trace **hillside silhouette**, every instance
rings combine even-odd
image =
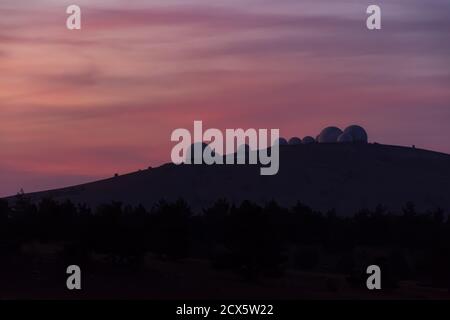
[[[81,266],[87,284],[79,298],[234,298],[298,299],[303,298],[448,298],[450,290],[450,222],[449,214],[450,155],[411,148],[371,144],[312,144],[280,147],[280,172],[274,176],[261,176],[257,165],[165,165],[82,185],[31,194],[20,193],[7,199],[0,199],[0,258],[3,262],[0,266],[0,297],[44,298],[71,297],[64,285],[66,266],[73,264]],[[379,294],[368,291],[365,285],[367,265],[381,266],[383,291]]]
[[[260,204],[273,200],[284,206],[291,206],[300,201],[317,210],[326,210],[335,209],[338,214],[348,215],[362,208],[374,209],[377,205],[381,204],[393,210],[399,210],[409,201],[413,201],[418,209],[423,210],[434,208],[450,209],[450,198],[447,193],[450,188],[450,155],[413,148],[375,144],[347,144],[311,144],[280,147],[280,170],[276,176],[260,176],[259,165],[181,165],[167,164],[157,168],[152,168],[117,176],[104,180],[56,190],[27,194],[29,198],[35,201],[49,197],[59,201],[70,200],[75,203],[82,203],[94,208],[98,205],[115,201],[135,206],[140,205],[150,208],[161,199],[172,201],[182,197],[195,209],[203,208],[213,204],[218,199],[226,199],[232,203],[238,203],[247,200]]]

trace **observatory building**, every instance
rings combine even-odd
[[[302,140],[300,138],[296,137],[293,137],[288,141],[289,145],[297,145],[302,144]]]
[[[305,136],[302,141],[303,144],[309,144],[317,142],[315,141],[317,140],[310,136]]]
[[[343,132],[342,130],[336,127],[332,126],[328,127],[327,127],[322,130],[318,137],[318,142],[321,143],[334,143],[338,142],[338,138]]]
[[[368,136],[366,131],[363,127],[356,125],[351,125],[344,130],[344,134],[347,134],[351,136],[353,142],[367,143],[368,141]]]
[[[321,132],[317,137],[317,142],[320,143],[368,143],[368,136],[366,131],[363,127],[356,125],[349,126],[343,131],[337,127],[332,126],[324,128]],[[305,136],[304,140],[307,138]]]
[[[285,138],[281,137],[274,143],[276,144],[280,145],[278,146],[288,145],[288,141]]]
[[[293,137],[288,140],[280,136],[274,143],[274,145],[283,146],[287,145],[292,146],[320,143],[368,143],[368,135],[365,129],[358,125],[350,125],[342,131],[340,128],[333,126],[325,127],[315,139],[311,136],[306,136],[302,139],[298,137]],[[189,146],[191,147],[187,150],[186,161],[188,163],[203,163],[203,150],[210,148],[205,142],[197,142]],[[238,163],[244,163],[250,155],[253,156],[253,151],[248,144],[242,144],[237,149],[235,153],[235,157],[238,161]],[[195,146],[200,150],[199,154],[195,154]],[[214,150],[209,150],[211,155],[217,155]]]
[[[354,141],[352,136],[348,133],[347,134],[344,130],[344,134],[343,132],[342,134],[338,136],[337,142],[342,143],[349,143]]]
[[[206,148],[209,148],[207,143],[202,142],[198,142],[191,144],[191,145],[187,151],[186,159],[185,163],[202,163],[203,161],[203,153]],[[197,155],[196,153],[195,155],[195,149],[196,147],[201,148],[201,153]]]

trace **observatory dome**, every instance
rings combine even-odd
[[[335,143],[337,142],[337,138],[343,133],[342,130],[336,127],[331,126],[331,127],[324,128],[321,132],[318,137],[318,142],[321,143]]]
[[[208,148],[208,146],[206,143],[202,142],[196,142],[191,145],[187,151],[186,160],[190,159],[190,162],[188,161],[186,161],[187,163],[203,162],[203,153],[206,148]],[[200,147],[201,145],[201,154],[199,154],[198,157],[195,153],[195,147]]]
[[[281,137],[274,143],[279,145],[281,145],[279,146],[285,145],[289,144],[288,143],[286,139],[282,137]]]
[[[313,137],[309,136],[305,136],[302,141],[303,144],[308,144],[315,143],[316,141]]]
[[[237,153],[241,152],[248,153],[252,150],[251,149],[249,145],[247,144],[243,144],[239,146],[237,150]]]
[[[337,142],[342,143],[346,143],[353,142],[353,139],[351,135],[347,133],[346,134],[345,132],[340,135],[339,136],[337,140]]]
[[[344,130],[344,133],[349,134],[352,138],[354,143],[355,142],[360,142],[367,143],[368,141],[368,137],[367,133],[363,127],[356,125],[351,125]]]
[[[249,160],[256,155],[255,154],[254,152],[253,152],[251,147],[247,144],[243,144],[239,146],[236,151],[235,158],[236,159],[238,164],[250,163],[249,162]]]
[[[300,138],[296,137],[292,137],[289,141],[289,143],[288,141],[289,145],[298,145],[302,143],[302,140]]]

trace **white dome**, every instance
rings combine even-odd
[[[309,136],[305,136],[302,141],[303,144],[308,144],[315,143],[316,141],[313,137]]]
[[[322,130],[318,138],[318,142],[321,143],[335,143],[337,142],[337,138],[343,133],[342,130],[336,127],[330,126],[332,127],[328,127]]]
[[[337,142],[342,143],[346,143],[353,142],[353,139],[351,135],[347,133],[346,134],[345,132],[340,135],[339,136],[337,140]]]
[[[349,134],[352,138],[354,142],[360,142],[367,143],[368,141],[368,137],[367,133],[363,127],[356,125],[351,125],[344,130],[344,133]]]
[[[300,138],[296,137],[293,137],[288,141],[289,145],[298,145],[302,143],[302,140]]]

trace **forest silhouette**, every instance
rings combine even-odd
[[[22,265],[33,264],[22,252],[24,245],[35,242],[46,244],[59,243],[61,248],[50,263],[54,269],[74,263],[88,269],[95,263],[94,254],[103,255],[105,265],[129,272],[141,270],[146,255],[151,254],[158,260],[175,262],[194,258],[208,260],[211,268],[232,273],[244,282],[255,283],[266,277],[282,278],[287,276],[286,270],[290,268],[309,271],[320,271],[345,275],[349,285],[363,288],[367,277],[365,268],[371,264],[378,264],[383,271],[383,285],[385,289],[396,290],[399,281],[414,280],[433,287],[450,288],[449,274],[450,266],[450,220],[443,210],[437,209],[426,212],[417,212],[412,203],[406,204],[401,212],[391,212],[381,205],[372,211],[363,209],[351,216],[343,217],[337,215],[332,210],[324,213],[315,211],[299,202],[291,208],[280,207],[276,202],[270,202],[262,206],[246,201],[238,205],[234,205],[225,200],[217,200],[214,205],[199,212],[193,212],[185,201],[166,202],[162,200],[149,211],[142,206],[132,207],[116,202],[102,205],[93,210],[86,206],[66,201],[60,203],[51,199],[43,199],[37,203],[31,202],[25,194],[18,194],[13,203],[0,200],[0,249],[2,278],[18,272],[14,264],[19,260]],[[338,290],[335,283],[329,282],[329,290]],[[336,257],[330,264],[330,256]]]

